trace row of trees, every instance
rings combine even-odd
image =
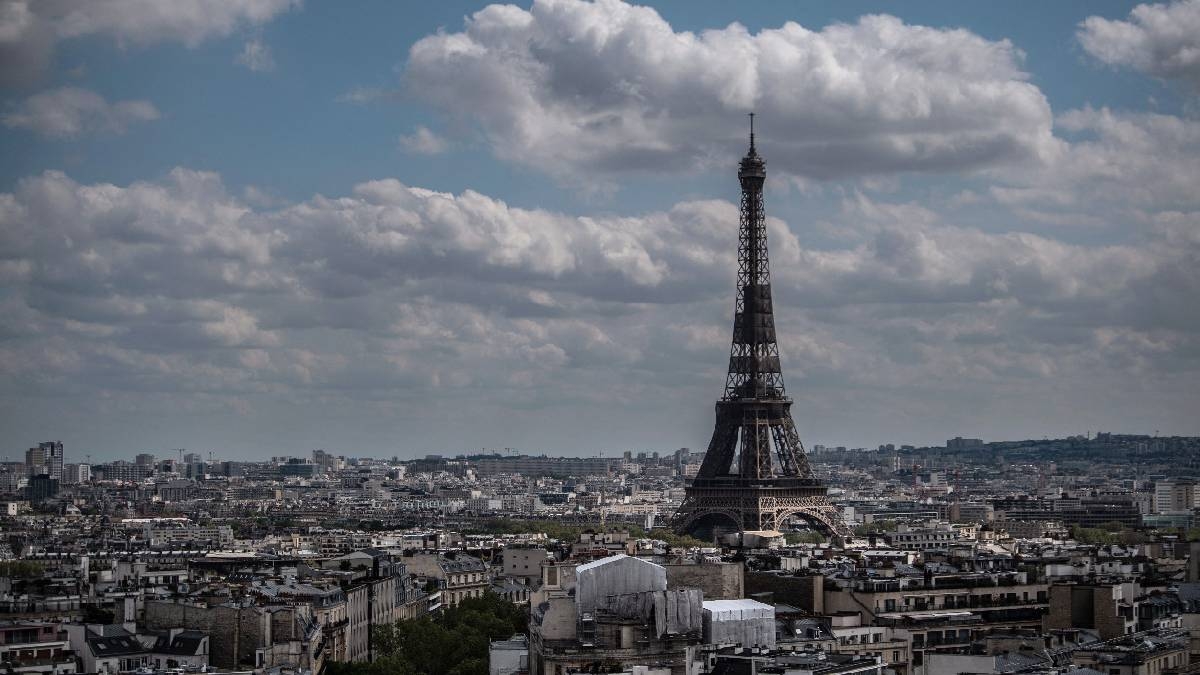
[[[478,598],[469,598],[434,615],[377,627],[372,636],[376,660],[370,663],[333,663],[328,668],[329,675],[487,675],[489,642],[527,632],[528,611],[490,592]]]
[[[657,539],[676,547],[699,547],[711,545],[690,536],[677,534],[669,530],[657,529],[649,532],[642,528],[634,525],[624,524],[602,526],[598,524],[569,524],[551,520],[514,520],[497,518],[485,521],[476,528],[466,532],[473,534],[504,534],[545,533],[548,537],[567,542],[577,541],[581,533],[586,531],[601,532],[612,532],[621,531],[628,532],[631,538],[648,538]]]

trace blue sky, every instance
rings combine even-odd
[[[359,182],[387,175],[447,192],[474,189],[504,195],[510,203],[528,207],[595,208],[597,203],[578,191],[544,191],[547,176],[493,161],[484,145],[468,143],[440,157],[407,157],[394,140],[417,125],[439,126],[439,114],[399,88],[398,75],[412,43],[437,30],[458,31],[481,3],[450,2],[418,7],[392,2],[362,3],[351,12],[336,3],[310,3],[264,24],[245,27],[193,47],[170,42],[135,49],[103,35],[61,42],[50,74],[32,84],[8,90],[12,99],[53,84],[85,86],[111,99],[151,99],[164,118],[119,135],[49,141],[19,130],[0,129],[7,151],[0,165],[4,185],[9,188],[22,177],[49,169],[65,169],[80,180],[124,183],[161,175],[177,165],[220,172],[228,185],[238,188],[253,184],[281,198],[299,200],[316,193],[341,194]],[[1124,17],[1133,3],[1055,2],[1031,14],[1000,5],[948,2],[906,4],[901,18],[910,24],[966,29],[992,40],[1008,39],[1025,54],[1024,68],[1057,110],[1085,106],[1145,109],[1152,97],[1160,111],[1177,114],[1186,98],[1169,85],[1131,72],[1118,72],[1088,58],[1070,37],[1085,16]],[[747,7],[718,2],[653,4],[677,30],[701,31],[738,22],[753,30],[776,27],[789,20],[814,29],[836,22],[852,22],[864,14],[895,12],[895,7],[870,3],[751,3]],[[623,194],[598,206],[615,211],[634,212],[670,204],[682,191],[712,194],[720,187],[720,175],[688,176],[668,193],[625,185]],[[271,73],[255,73],[236,63],[233,57],[247,40],[257,37],[269,46],[277,66]],[[395,96],[369,105],[349,105],[342,97],[359,88],[387,90]]]
[[[1191,301],[1197,288],[1197,172],[1200,3],[1058,2],[1031,9],[978,3],[587,3],[559,0],[503,7],[478,3],[178,2],[158,14],[133,12],[125,0],[70,3],[0,0],[0,269],[10,327],[0,335],[0,423],[12,456],[34,442],[56,437],[105,457],[173,447],[268,456],[323,447],[346,454],[408,455],[501,446],[565,454],[705,445],[728,339],[737,191],[732,171],[745,134],[745,111],[756,110],[771,177],[768,199],[785,368],[802,437],[811,444],[933,443],[954,435],[1012,438],[1096,431],[1199,433],[1194,417],[1200,349]]]

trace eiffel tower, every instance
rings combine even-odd
[[[765,161],[757,154],[751,113],[749,150],[740,162],[738,174],[741,190],[737,292],[730,359],[724,395],[716,404],[716,424],[705,458],[672,522],[675,530],[709,539],[715,534],[754,530],[780,530],[793,516],[802,518],[831,536],[843,538],[850,534],[839,513],[827,499],[827,489],[813,474],[790,413],[792,402],[785,393],[774,322],[762,191],[766,174]]]

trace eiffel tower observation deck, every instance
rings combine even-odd
[[[706,539],[725,533],[783,529],[796,517],[835,537],[848,536],[848,529],[836,508],[827,500],[827,488],[814,477],[790,412],[792,401],[785,392],[774,320],[763,199],[766,163],[756,150],[752,113],[749,150],[740,162],[738,174],[741,190],[736,300],[731,351],[724,394],[717,402],[715,428],[701,467],[673,520],[674,529]]]

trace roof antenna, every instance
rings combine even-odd
[[[755,113],[753,112],[748,113],[750,120],[750,150],[752,154],[755,150],[755,142],[754,125],[754,121]]]

